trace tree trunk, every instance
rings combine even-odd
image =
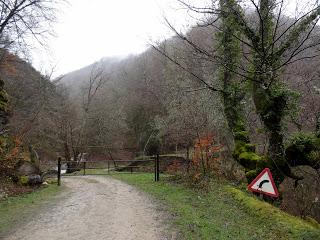
[[[245,97],[245,91],[240,80],[232,70],[236,70],[236,66],[240,60],[240,42],[233,36],[240,35],[239,27],[233,17],[228,13],[230,8],[236,7],[236,4],[234,0],[220,0],[221,15],[220,17],[222,22],[221,25],[222,31],[218,34],[220,54],[223,60],[223,65],[220,71],[220,77],[223,84],[223,94],[224,112],[229,129],[232,133],[235,144],[235,148],[233,152],[233,158],[242,165],[245,169],[247,180],[251,181],[258,171],[256,162],[262,160],[255,152],[255,146],[250,143],[249,134],[247,130],[246,120],[242,103]]]

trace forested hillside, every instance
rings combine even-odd
[[[0,168],[2,177],[12,178],[21,161],[34,162],[40,173],[52,168],[59,156],[78,165],[85,155],[91,159],[126,159],[141,158],[159,153],[183,159],[183,163],[174,160],[165,172],[193,185],[197,185],[216,177],[227,179],[238,185],[250,183],[265,168],[270,168],[281,193],[280,199],[276,200],[267,197],[263,198],[288,212],[305,218],[312,217],[320,222],[320,86],[319,27],[320,7],[317,5],[295,18],[282,14],[282,1],[251,1],[251,7],[245,8],[240,1],[231,0],[220,1],[204,8],[193,6],[181,0],[181,5],[199,17],[199,22],[184,33],[166,20],[168,27],[175,33],[174,37],[152,45],[143,53],[122,58],[105,58],[81,69],[53,79],[38,72],[28,63],[9,50],[1,50],[0,79],[5,83],[1,93],[1,163]]]
[[[87,125],[88,145],[107,146],[111,149],[129,148],[140,154],[149,155],[159,151],[163,153],[189,153],[192,159],[194,143],[205,136],[214,136],[214,144],[223,146],[214,170],[232,179],[245,180],[242,167],[248,168],[245,172],[249,181],[261,167],[255,169],[256,163],[247,163],[247,161],[258,161],[268,155],[269,147],[269,130],[260,117],[250,91],[250,82],[243,82],[238,88],[244,93],[234,100],[227,100],[223,92],[224,84],[221,80],[221,67],[218,61],[214,61],[209,57],[221,43],[220,34],[214,27],[214,25],[193,27],[184,36],[177,32],[177,36],[160,43],[139,55],[126,58],[113,63],[98,62],[89,67],[66,75],[60,80],[79,96],[72,101],[77,103],[76,109],[82,109],[88,117]],[[286,100],[280,98],[274,101],[278,105],[287,102],[283,110],[281,122],[284,145],[287,149],[286,161],[294,162],[284,182],[281,176],[279,180],[291,194],[284,194],[283,207],[296,214],[303,209],[307,201],[311,204],[318,196],[318,162],[301,164],[299,158],[305,158],[314,148],[313,144],[317,141],[313,135],[319,128],[320,97],[319,61],[319,57],[308,58],[316,50],[308,48],[302,52],[301,59],[284,66],[279,77],[279,81],[289,94]],[[226,101],[239,101],[240,105],[229,106],[243,113],[242,117],[249,137],[248,153],[242,152],[242,146],[235,142],[230,124],[226,118]],[[240,64],[244,70],[251,64],[246,55],[240,59]],[[313,36],[308,40],[311,45],[320,37],[316,28]],[[305,186],[303,192],[307,191],[310,199],[303,203],[301,186]],[[242,53],[250,51],[245,44],[239,44]],[[289,27],[292,20],[288,18],[283,21]],[[91,86],[96,90],[95,94],[89,94]],[[318,216],[319,207],[311,211]],[[298,187],[294,183],[297,179],[301,180]],[[295,167],[304,164],[310,167]],[[290,169],[284,165],[284,172]],[[79,77],[80,73],[88,78]],[[96,130],[101,126],[104,131]],[[233,119],[238,118],[233,112]],[[93,150],[96,154],[99,147]]]
[[[80,70],[62,76],[60,82],[68,86],[68,88],[77,93],[74,99],[81,107],[83,103],[83,98],[87,98],[87,92],[90,81],[103,79],[103,83],[97,90],[97,95],[92,101],[96,101],[93,107],[98,107],[101,100],[105,106],[115,106],[116,111],[122,110],[123,117],[118,119],[126,121],[123,126],[131,134],[125,134],[128,141],[136,142],[139,138],[140,145],[136,146],[138,151],[142,151],[152,132],[152,140],[161,141],[165,152],[179,144],[180,149],[193,145],[193,141],[200,135],[213,132],[223,141],[224,145],[228,143],[228,132],[225,128],[226,123],[223,115],[221,97],[219,93],[210,91],[192,74],[196,73],[204,79],[211,85],[221,86],[218,77],[218,65],[203,58],[195,58],[196,53],[179,38],[175,37],[160,44],[175,60],[180,60],[182,65],[186,67],[188,71],[186,71],[152,48],[140,55],[119,60],[114,64],[102,61]],[[286,135],[287,140],[298,131],[311,132],[316,130],[320,101],[319,88],[320,82],[317,57],[311,60],[302,60],[287,67],[282,76],[282,80],[295,94],[295,108],[291,109],[285,120],[285,124],[288,131]],[[243,100],[250,136],[257,145],[260,153],[265,153],[266,149],[265,133],[256,113],[250,96],[246,96]],[[198,44],[208,48],[217,44],[212,37],[217,33],[209,27],[203,28],[194,27],[187,35]],[[94,77],[101,74],[101,77]]]

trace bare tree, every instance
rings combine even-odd
[[[2,0],[0,3],[0,9],[1,13],[0,18],[0,49],[17,46],[28,46],[28,42],[31,37],[37,40],[40,44],[44,45],[44,41],[48,34],[52,34],[52,28],[51,24],[56,20],[57,5],[65,1],[63,0]]]
[[[98,90],[100,89],[105,82],[106,81],[106,77],[104,71],[103,61],[99,61],[101,62],[96,62],[93,66],[90,75],[89,80],[87,84],[88,85],[83,88],[83,108],[85,113],[88,113],[90,106],[96,95]]]
[[[167,21],[168,25],[175,33],[181,39],[192,48],[198,54],[208,61],[217,64],[227,72],[232,73],[244,80],[251,82],[251,92],[254,101],[256,112],[264,126],[268,137],[268,163],[273,166],[278,184],[286,175],[296,179],[302,178],[293,174],[284,156],[284,131],[282,124],[292,101],[290,91],[281,80],[283,70],[289,65],[301,60],[314,58],[318,56],[318,47],[320,43],[316,28],[320,15],[320,8],[317,1],[310,1],[308,5],[304,5],[294,18],[288,18],[284,9],[285,0],[253,0],[247,1],[227,0],[213,1],[209,4],[204,6],[195,6],[186,1],[177,0],[190,11],[201,16],[198,27],[209,26],[222,34],[226,32],[222,29],[221,16],[225,15],[233,22],[233,26],[237,28],[236,32],[229,31],[230,37],[240,43],[243,48],[242,61],[228,64],[234,60],[225,61],[224,56],[219,53],[220,45],[216,45],[216,49],[209,50],[196,43],[188,34],[181,33]],[[215,85],[208,84],[207,80],[192,72],[179,61],[170,55],[160,46],[153,47],[183,69],[187,71],[206,87],[212,91],[226,93],[226,89],[222,89]],[[308,52],[309,48],[315,50]]]
[[[104,64],[102,59],[100,62],[96,62],[92,67],[90,74],[89,80],[85,85],[82,90],[82,110],[83,110],[78,127],[76,132],[72,132],[73,134],[71,139],[72,143],[72,147],[73,157],[74,161],[81,159],[82,155],[87,149],[87,145],[88,139],[87,140],[88,121],[90,117],[92,104],[96,97],[98,93],[101,89],[108,79],[108,77],[104,71]]]
[[[19,47],[20,52],[29,50],[28,42],[32,37],[37,40],[40,44],[44,46],[44,40],[52,31],[51,23],[55,21],[56,17],[56,8],[57,4],[62,2],[65,0],[55,0],[51,1],[47,0],[0,0],[0,63],[4,61],[7,53],[7,49],[9,48],[13,49]],[[7,95],[4,89],[4,84],[0,78],[0,93],[1,97],[0,102],[1,107],[0,112],[1,132],[3,132],[8,120],[9,107],[7,101]]]

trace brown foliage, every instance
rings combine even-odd
[[[30,160],[29,152],[25,151],[23,147],[23,143],[20,137],[11,137],[7,136],[9,137],[2,137],[1,139],[0,156],[0,167],[1,175],[4,176],[8,177],[10,176],[14,173],[14,169],[17,164],[19,160],[23,159],[24,160]]]
[[[166,168],[166,172],[169,174],[173,175],[180,171],[182,168],[182,166],[181,161],[177,160],[175,160]]]
[[[194,148],[193,156],[191,162],[191,166],[194,172],[194,177],[196,178],[200,176],[202,174],[204,175],[213,173],[217,170],[217,166],[219,159],[220,155],[220,151],[222,147],[221,145],[217,145],[215,141],[214,136],[211,134],[207,134],[207,135],[200,137],[195,141]]]
[[[17,77],[18,73],[17,69],[16,68],[16,64],[15,64],[17,61],[18,60],[16,56],[10,53],[4,53],[2,58],[0,62],[0,67],[1,71],[3,71],[7,76],[16,77]]]

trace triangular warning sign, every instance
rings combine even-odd
[[[248,186],[248,189],[253,192],[257,192],[260,193],[273,197],[278,197],[279,195],[278,191],[275,185],[271,172],[269,168],[265,168]]]

